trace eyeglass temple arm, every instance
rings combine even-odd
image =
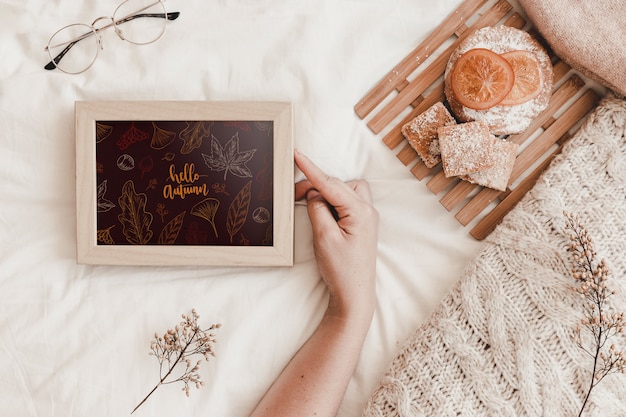
[[[81,40],[86,38],[93,34],[90,32],[68,43],[67,47],[65,48],[55,57],[47,64],[43,67],[47,70],[52,70],[56,69],[57,65],[61,60],[69,51],[73,46]],[[116,24],[125,23],[132,20],[136,18],[144,17],[165,18],[170,21],[178,18],[181,12],[169,12],[167,13],[146,13],[129,16],[123,19],[116,21]]]
[[[67,46],[51,61],[43,67],[47,70],[52,70],[56,69],[57,65],[73,46],[81,40],[89,36],[87,35],[83,35],[76,40],[69,42]],[[90,31],[89,35],[92,34]]]
[[[165,18],[170,21],[178,18],[181,12],[169,12],[167,13],[143,13],[130,16],[117,20],[115,24],[125,23],[132,20],[136,18],[144,17],[161,18]]]

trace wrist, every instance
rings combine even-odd
[[[325,315],[330,318],[354,325],[363,325],[368,327],[371,322],[375,308],[375,295],[373,291],[355,296],[343,297],[330,294],[327,310]]]

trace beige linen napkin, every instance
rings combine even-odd
[[[622,0],[519,0],[528,16],[558,56],[575,69],[622,95],[626,95],[626,2]]]

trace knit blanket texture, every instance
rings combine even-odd
[[[626,102],[613,94],[604,98],[534,186],[487,239],[480,253],[468,266],[454,287],[445,297],[428,320],[413,332],[392,362],[366,406],[362,417],[472,416],[516,417],[527,416],[577,416],[590,383],[593,361],[575,342],[576,327],[583,315],[582,298],[571,289],[576,282],[571,277],[572,261],[567,250],[569,241],[563,211],[579,214],[582,223],[594,239],[598,259],[605,258],[612,272],[609,282],[616,293],[611,307],[619,313],[626,310]],[[626,374],[614,374],[605,378],[593,391],[584,416],[626,417]],[[616,337],[614,342],[622,351],[626,350],[626,337]]]

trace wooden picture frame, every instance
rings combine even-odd
[[[75,105],[77,229],[77,262],[83,264],[128,265],[293,266],[294,174],[291,103],[281,102],[141,101],[77,101]]]

